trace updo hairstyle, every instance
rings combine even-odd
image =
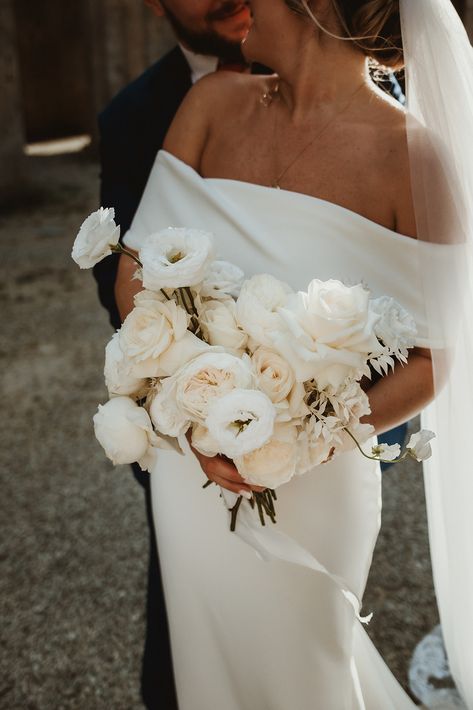
[[[383,66],[394,69],[400,69],[403,65],[403,54],[401,30],[399,7],[399,0],[331,0],[333,7],[341,25],[344,39],[349,39],[362,50],[365,55]],[[331,35],[315,15],[315,12],[311,9],[309,0],[285,0],[286,4],[291,10],[300,15],[311,18],[322,30]]]

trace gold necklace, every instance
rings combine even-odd
[[[289,163],[277,176],[272,183],[270,187],[277,189],[281,189],[280,182],[289,170],[323,133],[328,129],[335,119],[341,116],[351,105],[355,97],[365,84],[364,81],[353,93],[348,101],[342,109],[334,114],[311,139],[296,155]],[[279,83],[273,90],[269,90],[263,94],[260,100],[265,107],[269,107],[272,103],[275,96],[279,94]],[[274,136],[276,134],[277,122],[277,114],[275,114]]]

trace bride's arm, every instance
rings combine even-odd
[[[371,414],[363,418],[363,422],[370,423],[374,428],[377,435],[392,429],[420,413],[434,398],[434,390],[432,364],[430,349],[414,348],[409,355],[408,364],[404,366],[397,364],[393,372],[375,382],[367,391],[371,408]]]

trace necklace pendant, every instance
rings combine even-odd
[[[260,99],[260,103],[265,107],[269,107],[272,102],[273,98],[273,96],[271,92],[266,92],[261,95]]]

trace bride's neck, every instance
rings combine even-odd
[[[366,59],[361,53],[348,44],[329,39],[321,43],[309,42],[290,59],[282,57],[278,67],[273,67],[279,78],[278,93],[288,111],[292,122],[301,123],[316,110],[342,106],[364,82],[369,83],[369,75]]]

